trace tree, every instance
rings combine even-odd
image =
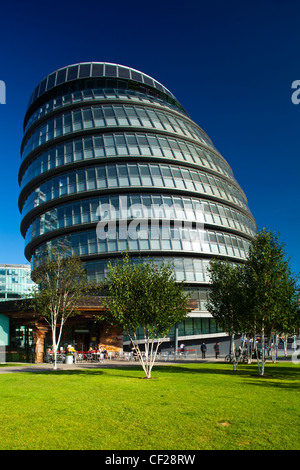
[[[105,287],[108,296],[103,304],[106,310],[106,318],[111,324],[119,326],[126,333],[130,339],[147,378],[151,378],[151,372],[157,355],[158,349],[174,324],[183,320],[188,312],[188,295],[184,293],[183,283],[176,283],[173,269],[168,265],[156,266],[153,261],[136,264],[132,263],[127,254],[122,261],[115,264],[108,264],[109,274]],[[144,355],[140,349],[137,334],[137,328],[143,328],[145,347]]]
[[[279,332],[287,334],[299,325],[299,310],[297,278],[291,272],[289,261],[285,259],[284,244],[279,241],[279,237],[271,232],[264,229],[253,238],[246,261],[242,264],[234,266],[228,262],[220,261],[211,261],[209,270],[212,281],[207,308],[226,332],[233,335],[237,333],[247,334],[248,339],[252,336],[256,352],[259,374],[264,375],[266,357],[265,336],[269,335],[269,343],[273,346],[273,357]],[[257,336],[261,336],[261,363],[258,349]]]
[[[265,349],[265,335],[273,336],[273,342],[275,347],[275,339],[276,333],[283,332],[287,332],[296,327],[299,320],[298,295],[297,278],[291,272],[289,261],[285,259],[284,244],[280,242],[278,235],[264,229],[256,235],[252,241],[244,268],[245,294],[247,298],[247,313],[249,321],[252,325],[255,337],[258,333],[261,337],[261,364],[260,364],[256,340],[255,342],[258,365],[260,375],[264,375],[265,363],[266,358]]]
[[[222,328],[226,332],[231,336],[232,342],[233,368],[235,371],[237,362],[235,347],[235,335],[241,333],[243,326],[243,320],[244,308],[243,301],[244,299],[242,291],[243,287],[242,279],[243,279],[241,266],[218,260],[211,260],[208,270],[210,275],[211,285],[208,295],[208,301],[206,305],[207,310],[211,313],[213,317]]]
[[[63,247],[49,251],[46,254],[41,265],[32,271],[32,278],[39,285],[32,295],[32,299],[31,303],[38,313],[42,315],[51,327],[54,356],[53,368],[57,369],[57,354],[62,334],[63,328],[68,318],[78,314],[76,307],[79,301],[91,290],[92,286],[88,283],[86,274],[79,257],[73,256],[67,256],[67,249]]]

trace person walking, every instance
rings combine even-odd
[[[205,355],[207,348],[205,343],[204,341],[201,345],[202,359],[205,359]]]
[[[220,352],[220,344],[221,343],[217,342],[214,347],[215,353],[215,357],[217,360]]]

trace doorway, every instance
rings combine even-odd
[[[89,332],[75,332],[75,347],[76,351],[88,351],[89,347],[90,340],[90,336]]]

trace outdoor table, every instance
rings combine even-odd
[[[78,358],[81,360],[85,360],[87,361],[89,360],[97,362],[99,362],[104,359],[104,355],[102,352],[95,350],[92,350],[88,351],[79,351],[77,352],[78,356],[82,356]]]

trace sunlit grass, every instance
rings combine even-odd
[[[0,449],[141,449],[145,450],[240,449],[299,449],[299,386],[300,370],[298,364],[268,364],[265,378],[258,377],[256,365],[243,365],[234,373],[230,364],[192,364],[154,367],[152,380],[145,380],[143,371],[137,366],[111,369],[102,369],[32,372],[0,374]]]

